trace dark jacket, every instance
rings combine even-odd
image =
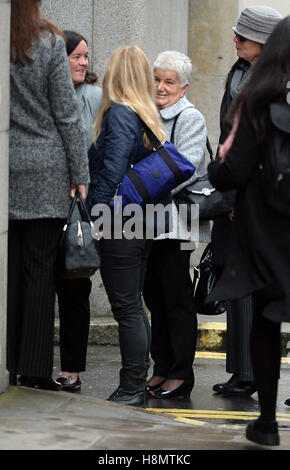
[[[232,146],[223,164],[219,159],[209,165],[208,170],[210,181],[218,190],[225,191],[236,189],[237,195],[234,220],[232,225],[233,229],[226,266],[222,276],[209,299],[229,299],[240,298],[270,285],[274,282],[278,287],[279,295],[269,303],[264,313],[271,321],[290,321],[290,246],[289,242],[290,224],[290,217],[283,217],[269,207],[265,199],[264,190],[261,181],[261,171],[259,164],[268,147],[272,143],[271,136],[274,128],[269,119],[266,137],[259,145],[253,130],[247,118],[243,116]]]
[[[228,216],[223,216],[216,219],[213,224],[211,237],[212,241],[213,259],[214,263],[218,265],[223,265],[225,264],[228,251],[228,246],[232,229],[232,224]],[[229,122],[225,118],[229,110],[233,100],[230,91],[232,79],[236,70],[241,70],[245,71],[250,67],[249,63],[242,59],[238,59],[230,71],[228,75],[225,87],[225,91],[222,100],[220,110],[220,130],[219,145],[224,143],[229,134],[231,127]],[[234,205],[235,193],[234,191],[227,193],[227,196]]]
[[[123,178],[127,168],[130,163],[135,163],[140,160],[149,153],[143,143],[143,135],[142,124],[138,116],[127,106],[120,104],[113,104],[104,117],[100,134],[97,140],[96,145],[92,145],[89,151],[89,164],[91,181],[86,202],[90,211],[94,204],[108,204],[115,194],[118,186]]]

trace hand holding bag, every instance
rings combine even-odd
[[[191,204],[199,204],[199,220],[204,221],[213,220],[217,217],[228,214],[232,211],[232,204],[230,199],[227,194],[216,190],[209,181],[207,174],[197,178],[190,184],[174,195],[173,199],[177,206],[184,204],[188,206],[187,213],[190,221],[191,213]],[[213,161],[213,153],[208,137],[206,144],[210,157],[210,160]],[[171,134],[171,141],[174,142],[174,134],[176,122],[179,115],[176,115]]]
[[[181,155],[173,144],[169,142],[162,144],[148,126],[142,121],[144,129],[152,145],[154,151],[144,158],[135,164],[131,164],[117,189],[115,196],[121,196],[123,206],[133,203],[143,206],[149,203],[154,204],[160,201],[171,192],[171,190],[190,178],[195,173],[195,167],[182,155]],[[113,199],[109,205],[114,205]]]
[[[92,235],[93,222],[91,220],[84,201],[78,191],[71,203],[71,204],[66,224],[64,226],[60,246],[59,268],[61,277],[65,279],[73,279],[90,277],[100,268],[101,262],[98,247],[98,242]]]
[[[194,268],[194,277],[193,281],[194,289],[194,298],[196,305],[198,313],[204,315],[218,315],[223,313],[227,310],[224,301],[216,301],[208,303],[205,303],[207,296],[211,293],[216,282],[218,278],[218,268],[213,264],[212,259],[212,253],[211,242],[206,247],[201,257],[200,262],[198,266]]]

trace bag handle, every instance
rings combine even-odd
[[[76,193],[71,203],[67,219],[67,223],[68,225],[71,221],[72,215],[76,205],[77,204],[81,215],[83,220],[84,219],[86,220],[90,223],[92,223],[90,216],[84,201],[79,191],[76,191]]]
[[[178,118],[182,112],[181,112],[175,116],[171,132],[170,140],[174,145],[174,138],[176,123]],[[214,160],[213,156],[213,152],[208,136],[207,138],[206,145],[208,150],[211,162]]]

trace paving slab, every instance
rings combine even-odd
[[[0,450],[95,450],[102,451],[117,450],[121,451],[136,450],[140,451],[151,450],[201,451],[216,450],[255,450],[265,448],[251,443],[246,440],[240,429],[224,429],[207,423],[203,426],[182,423],[175,420],[165,413],[161,415],[138,408],[115,404],[99,398],[59,392],[53,392],[22,387],[10,387],[7,392],[0,395]],[[289,433],[281,431],[281,444],[279,448],[271,447],[271,450],[289,450]]]

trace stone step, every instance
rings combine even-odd
[[[202,321],[198,323],[198,328],[197,351],[226,352],[226,322],[220,321]],[[89,338],[88,344],[92,345],[119,345],[118,332],[118,326],[112,316],[107,317],[98,317],[92,318],[90,325]],[[282,355],[290,357],[290,328],[288,324],[285,324],[285,326],[282,330],[281,335],[282,351]],[[54,341],[57,346],[59,343],[59,321],[56,319],[55,328]]]

